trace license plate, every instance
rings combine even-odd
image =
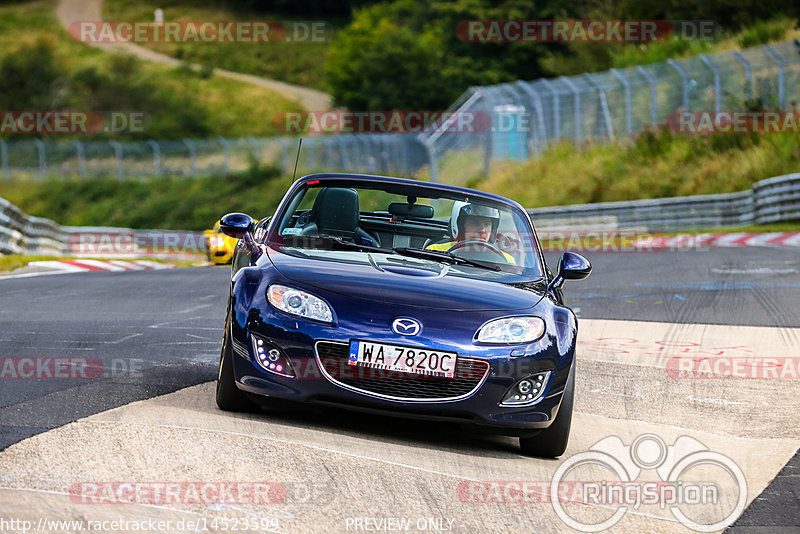
[[[448,378],[453,378],[457,360],[457,353],[430,349],[409,347],[363,341],[359,340],[351,340],[348,364],[386,370],[418,374],[425,376],[436,376]]]

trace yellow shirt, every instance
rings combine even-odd
[[[450,241],[452,242],[439,243],[435,243],[427,246],[426,249],[428,250],[443,251],[447,251],[458,242],[456,241]],[[504,256],[507,262],[511,264],[515,265],[516,263],[513,257],[509,254],[505,252],[500,251]]]

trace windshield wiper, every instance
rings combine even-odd
[[[315,248],[312,246],[324,246],[333,250],[350,250],[372,252],[390,252],[390,250],[372,245],[360,244],[343,240],[343,239],[331,236],[285,236],[286,244],[290,246],[300,245],[304,248]]]
[[[391,249],[397,254],[425,259],[430,259],[436,261],[440,261],[460,265],[468,265],[494,271],[503,271],[500,267],[490,263],[477,260],[473,260],[459,256],[449,252],[403,247],[399,247]]]

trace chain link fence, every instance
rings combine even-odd
[[[194,177],[245,171],[257,164],[279,166],[284,172],[291,173],[294,167],[298,139],[285,137],[229,139],[221,137],[213,140],[143,141],[128,142],[108,141],[0,141],[0,176],[4,179],[43,179],[47,177],[78,178],[111,177],[122,180],[164,176]],[[344,171],[411,176],[429,162],[424,147],[413,134],[350,134],[346,135],[315,136],[304,138],[297,171],[304,174],[319,171]]]
[[[588,140],[615,140],[676,118],[677,113],[703,111],[715,113],[753,109],[789,110],[797,108],[800,89],[800,42],[789,41],[737,52],[731,51],[596,73],[527,82],[521,81],[491,86],[472,87],[458,99],[450,109],[452,113],[489,114],[492,128],[470,135],[445,129],[419,136],[431,155],[431,178],[450,183],[462,183],[471,177],[489,174],[491,162],[502,160],[525,160],[540,154],[549,143],[565,138],[578,143]]]
[[[407,176],[429,176],[431,180],[465,185],[470,178],[489,174],[492,162],[504,160],[526,160],[540,154],[548,144],[565,138],[577,143],[589,140],[615,140],[675,118],[675,113],[703,111],[714,113],[752,109],[794,110],[800,97],[800,43],[790,41],[736,52],[732,51],[597,73],[469,88],[448,110],[454,116],[483,118],[475,122],[483,126],[468,132],[452,127],[452,122],[419,134],[384,134],[372,133],[306,136],[298,165],[299,174],[321,171],[340,171]],[[120,180],[167,175],[193,177],[242,171],[256,164],[275,164],[288,174],[293,170],[297,146],[297,137],[256,138],[230,139],[122,142],[112,141],[0,141],[0,177],[6,180],[23,178],[112,176]]]

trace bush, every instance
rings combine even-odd
[[[63,105],[66,99],[63,89],[67,82],[67,74],[61,59],[57,57],[55,43],[51,38],[41,37],[33,41],[22,43],[5,55],[0,62],[0,108],[7,110],[49,110]]]

